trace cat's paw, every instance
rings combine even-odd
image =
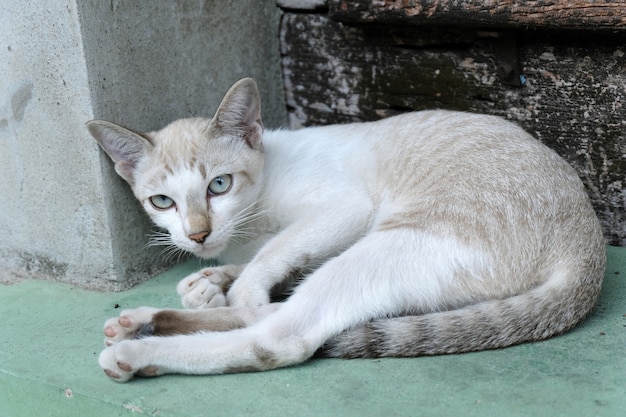
[[[226,298],[224,292],[224,288],[232,282],[233,278],[226,274],[222,267],[211,267],[203,269],[188,276],[179,282],[177,286],[177,291],[181,298],[182,304],[185,308],[192,309],[219,307],[226,305]]]
[[[99,357],[99,364],[107,376],[118,382],[125,382],[131,379],[135,376],[149,377],[156,376],[163,374],[157,366],[147,364],[146,346],[143,346],[140,340],[134,341],[130,341],[126,340],[111,346],[102,351]]]
[[[263,288],[255,283],[247,282],[243,280],[237,280],[232,286],[227,295],[227,302],[229,306],[238,307],[259,307],[270,303],[270,297],[268,292]]]
[[[152,330],[150,328],[154,314],[160,309],[149,307],[140,307],[136,309],[122,311],[119,317],[115,317],[107,320],[104,325],[105,345],[110,346],[127,339],[134,339],[149,335]]]

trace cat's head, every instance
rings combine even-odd
[[[117,173],[129,183],[134,193],[154,222],[169,232],[173,244],[198,256],[208,258],[217,256],[224,249],[252,208],[260,192],[264,159],[262,140],[263,127],[260,114],[260,100],[256,83],[248,78],[239,81],[229,90],[212,119],[195,118],[178,120],[156,132],[137,133],[109,122],[96,120],[87,123],[88,130],[114,162]]]

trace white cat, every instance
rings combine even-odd
[[[139,134],[105,121],[89,121],[88,127],[156,224],[170,232],[171,244],[204,258],[217,257],[227,265],[204,269],[182,280],[177,287],[186,310],[143,308],[125,311],[105,323],[105,349],[98,360],[108,376],[117,381],[169,373],[207,374],[269,369],[301,363],[319,350],[329,356],[350,357],[417,356],[498,348],[560,334],[576,325],[590,312],[599,294],[605,266],[605,248],[601,229],[581,182],[572,168],[551,150],[514,125],[497,117],[445,111],[426,111],[401,115],[376,122],[263,132],[258,91],[254,80],[242,79],[229,90],[213,119],[181,119],[157,132]],[[299,280],[292,294],[283,302],[270,304],[270,290],[294,277]]]

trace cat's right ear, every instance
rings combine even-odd
[[[147,138],[139,134],[110,122],[99,120],[93,120],[86,124],[87,128],[92,136],[96,139],[103,150],[107,153],[114,163],[116,172],[132,186],[134,185],[134,175],[137,163],[145,153],[148,147],[153,146]]]

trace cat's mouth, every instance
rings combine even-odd
[[[187,250],[192,253],[196,256],[203,258],[214,258],[218,256],[227,246],[227,241],[219,239],[215,240],[208,240],[202,243],[199,243],[191,241],[187,242],[189,246]]]

